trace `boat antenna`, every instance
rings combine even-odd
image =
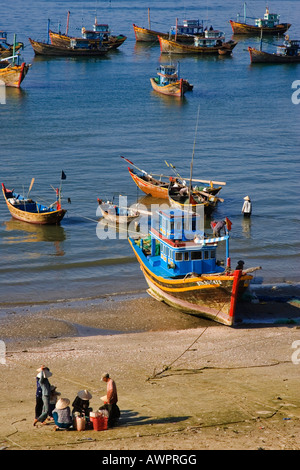
[[[195,135],[193,149],[191,165],[190,170],[190,174],[189,191],[189,195],[191,195],[192,182],[193,164],[195,148],[196,140],[198,125],[200,109],[200,104],[198,107],[197,119],[196,124]]]

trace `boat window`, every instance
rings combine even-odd
[[[168,256],[169,258],[173,259],[173,252],[169,247]]]
[[[213,250],[211,252],[211,259],[215,258],[216,256],[216,252],[217,251]]]
[[[178,252],[180,253],[175,253],[175,261],[182,261],[183,257],[183,253]]]
[[[185,252],[184,255],[184,260],[187,261],[189,260],[189,252]]]
[[[191,260],[197,260],[202,259],[202,252],[200,251],[198,252],[191,252]]]
[[[204,259],[209,259],[209,253],[210,252],[206,251],[204,253]]]

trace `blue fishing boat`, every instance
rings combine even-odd
[[[202,228],[204,217],[198,213],[191,213],[175,209],[158,211],[158,219],[152,221],[149,235],[144,238],[137,238],[129,237],[129,241],[136,256],[149,287],[148,293],[156,299],[187,313],[197,315],[230,326],[234,324],[236,306],[254,276],[249,273],[261,268],[238,269],[232,270],[230,265],[229,248],[229,232],[231,228],[231,222],[227,217],[223,236],[206,235]],[[222,243],[225,248],[226,262],[217,260],[217,251]]]
[[[170,64],[166,65],[162,63],[159,67],[157,74],[158,76],[150,79],[151,84],[154,91],[167,95],[172,96],[183,97],[186,91],[189,91],[193,89],[193,85],[192,85],[185,79],[180,78],[179,71],[179,65]]]

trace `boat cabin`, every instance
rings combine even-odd
[[[206,238],[204,232],[201,227],[203,221],[200,215],[179,210],[173,209],[158,212],[159,217],[155,224],[152,225],[147,247],[147,240],[140,240],[144,253],[148,255],[148,262],[158,271],[157,274],[169,277],[179,277],[185,276],[191,273],[204,274],[220,272],[224,272],[224,268],[218,264],[216,257],[218,242],[222,241],[226,241],[226,254],[228,254],[228,246],[229,234],[216,238]]]
[[[298,40],[292,40],[286,39],[283,43],[283,45],[277,46],[277,54],[281,56],[284,56],[295,57],[300,55],[300,41]]]
[[[99,39],[96,44],[96,42],[94,43],[90,42],[90,39],[84,38],[71,38],[70,41],[70,47],[73,49],[80,49],[84,50],[94,48],[98,48],[102,43],[102,39]]]
[[[267,6],[264,16],[264,18],[255,19],[255,26],[260,27],[273,27],[279,24],[280,19],[280,15],[276,14],[270,13],[268,8]]]
[[[176,66],[171,64],[167,65],[160,65],[157,73],[159,77],[159,83],[163,85],[178,81],[178,70]]]
[[[205,30],[204,35],[204,37],[202,37],[198,36],[194,38],[194,45],[197,47],[210,47],[221,46],[224,40],[225,40],[225,36],[223,32],[222,31],[214,30]]]
[[[183,24],[172,27],[170,32],[172,36],[177,34],[175,33],[182,35],[195,35],[202,34],[203,32],[203,23],[198,20],[183,20]]]

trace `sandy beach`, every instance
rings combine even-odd
[[[137,298],[128,296],[121,299],[108,297],[99,302],[92,301],[75,305],[30,306],[7,309],[0,319],[0,338],[6,345],[5,364],[0,364],[0,448],[10,450],[173,450],[264,449],[268,450],[299,449],[300,400],[299,391],[299,368],[297,352],[300,330],[298,325],[299,301],[292,296],[290,300],[279,303],[278,298],[241,306],[247,320],[231,328],[181,313],[156,301],[145,295]],[[93,394],[91,405],[95,411],[102,404],[100,397],[106,393],[105,384],[99,380],[102,373],[108,371],[117,383],[121,415],[119,426],[102,432],[88,431],[53,432],[53,424],[33,428],[35,400],[35,383],[36,369],[44,363],[52,370],[51,384],[56,385],[61,395],[73,401],[79,389],[88,389]],[[261,322],[250,323],[254,315],[261,316]]]

